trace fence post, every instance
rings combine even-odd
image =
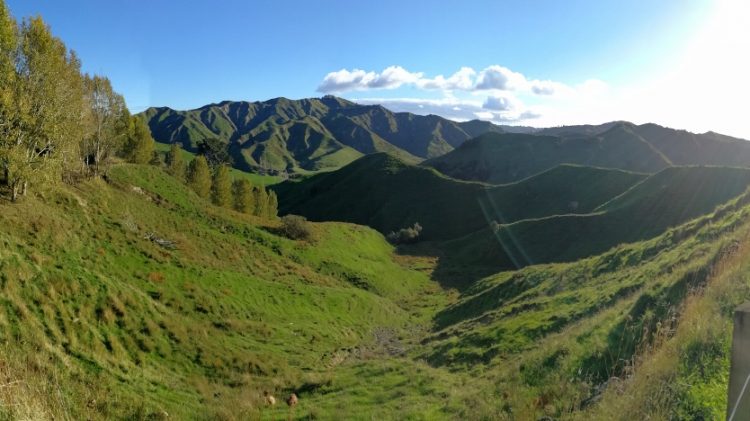
[[[732,421],[743,421],[750,420],[750,302],[746,302],[735,309],[733,334],[731,354],[731,364],[729,381],[728,398],[727,420]]]

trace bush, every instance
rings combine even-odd
[[[417,241],[422,230],[422,226],[417,222],[411,227],[403,228],[396,232],[391,232],[386,236],[387,240],[393,244],[404,244],[413,243]]]
[[[311,238],[312,232],[306,218],[298,215],[287,215],[281,218],[281,230],[282,234],[291,239],[300,240],[306,240]]]

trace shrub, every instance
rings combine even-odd
[[[386,236],[387,240],[393,244],[404,244],[413,243],[417,241],[422,230],[422,226],[417,222],[411,227],[403,228],[396,232],[391,232]]]
[[[281,233],[290,239],[301,240],[306,240],[311,238],[312,232],[306,218],[298,215],[287,215],[281,218]]]

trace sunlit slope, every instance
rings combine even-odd
[[[634,186],[625,193],[597,209],[592,214],[555,216],[521,221],[503,226],[496,230],[487,228],[457,240],[445,243],[442,247],[448,251],[446,261],[454,261],[458,266],[487,267],[491,270],[509,269],[542,263],[570,261],[601,253],[616,245],[647,239],[700,215],[711,212],[715,207],[741,194],[750,183],[750,169],[718,167],[674,167],[666,169]]]
[[[17,205],[0,205],[0,258],[2,298],[0,302],[0,341],[6,345],[3,368],[19,374],[46,415],[76,419],[148,418],[166,412],[177,419],[232,416],[243,419],[258,417],[263,389],[281,395],[296,389],[304,401],[312,390],[331,381],[330,367],[340,350],[371,343],[374,330],[386,331],[398,336],[430,317],[422,306],[436,305],[437,293],[425,274],[395,263],[392,248],[377,231],[348,224],[315,224],[313,243],[291,241],[275,234],[274,224],[209,205],[158,168],[123,165],[111,169],[108,182],[90,181],[38,198],[31,197]],[[153,236],[175,242],[176,249],[165,248],[150,240]],[[9,388],[11,399],[22,401],[26,394]],[[49,386],[55,393],[40,393]],[[300,413],[313,409],[307,404]]]
[[[560,166],[517,183],[500,186],[492,186],[449,179],[431,169],[411,165],[385,154],[373,154],[360,159],[338,171],[314,176],[299,182],[287,182],[274,187],[279,195],[281,212],[299,214],[318,221],[329,220],[348,221],[370,226],[384,233],[418,223],[424,228],[422,235],[424,239],[449,239],[462,236],[488,226],[493,222],[506,223],[523,219],[570,213],[586,213],[623,192],[643,179],[644,175],[620,171],[574,166]]]
[[[750,297],[747,279],[733,269],[735,263],[746,262],[750,195],[745,194],[709,215],[701,217],[650,240],[621,246],[602,255],[570,263],[539,265],[487,277],[466,290],[459,301],[438,314],[433,334],[423,341],[423,357],[437,367],[448,366],[457,371],[473,370],[479,378],[496,379],[495,391],[503,402],[503,417],[529,419],[543,417],[593,419],[623,419],[622,414],[637,414],[641,417],[681,414],[684,419],[723,419],[726,406],[726,380],[732,308]],[[722,286],[712,286],[712,277],[732,275]]]

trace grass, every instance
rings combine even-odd
[[[748,297],[746,246],[750,224],[750,192],[653,238],[616,247],[604,253],[574,262],[544,264],[494,274],[457,290],[435,283],[439,260],[429,255],[398,255],[378,231],[347,223],[311,223],[311,241],[294,241],[278,235],[278,223],[215,207],[200,199],[157,167],[119,164],[111,169],[108,181],[92,180],[26,198],[22,203],[0,205],[0,419],[166,419],[295,419],[526,419],[553,418],[611,419],[626,413],[659,418],[675,413],[684,418],[723,416],[731,308]],[[301,402],[291,413],[283,404],[270,409],[262,403],[264,390],[280,399],[295,391]],[[654,198],[634,188],[608,204],[627,203],[622,209]],[[176,250],[165,249],[145,237],[148,232],[177,243]],[[708,207],[691,202],[697,211]]]
[[[492,222],[509,223],[524,219],[571,213],[587,213],[644,179],[645,175],[613,170],[563,165],[513,184],[493,186],[450,179],[430,169],[412,165],[385,154],[371,154],[335,172],[314,176],[298,182],[290,181],[274,187],[280,198],[280,213],[302,214],[312,220],[335,220],[352,222],[370,226],[385,234],[418,223],[423,226],[422,239],[443,240],[457,238],[489,226]]]

